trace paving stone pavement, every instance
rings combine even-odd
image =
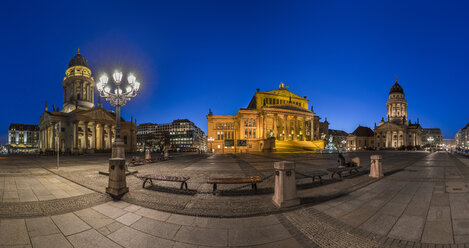
[[[254,209],[266,205],[272,194],[211,195],[205,192],[204,179],[211,175],[243,175],[261,173],[265,176],[270,173],[273,162],[286,159],[295,159],[290,155],[277,154],[269,156],[261,154],[214,158],[193,157],[179,162],[138,167],[144,172],[194,173],[196,194],[176,194],[170,191],[141,189],[141,183],[136,179],[130,181],[131,193],[127,200],[136,204],[99,197],[75,209],[64,207],[59,211],[30,215],[22,215],[16,212],[9,216],[0,217],[0,246],[37,247],[441,247],[462,247],[469,242],[469,189],[467,182],[469,159],[441,152],[432,154],[394,153],[385,153],[385,169],[387,176],[380,180],[365,179],[367,175],[347,178],[340,182],[334,181],[328,182],[323,186],[299,187],[304,207],[276,213],[268,207],[257,213]],[[55,171],[42,160],[45,170],[40,172],[47,176],[52,171],[62,180],[67,181],[68,176],[77,185],[86,188],[102,187],[101,179],[93,180],[97,175],[96,170],[104,168],[102,162],[97,163],[93,157],[87,157],[84,165],[74,166],[72,159],[59,171]],[[298,168],[304,172],[330,166],[323,157],[296,157]],[[62,203],[68,199],[82,199],[103,194],[97,193],[81,195],[52,200],[0,204],[46,204],[54,201]],[[213,210],[230,211],[233,218],[219,218],[205,217],[204,207]],[[338,194],[343,188],[360,185],[344,195]],[[236,216],[238,206],[240,211],[257,216],[243,217]],[[182,209],[191,209],[188,215],[177,214]],[[175,206],[181,207],[175,211],[161,211],[154,208],[165,210]],[[11,169],[2,173],[27,173]],[[87,180],[77,180],[70,175],[74,174]],[[313,202],[310,198],[321,197],[321,201]],[[263,188],[270,188],[268,182]],[[328,193],[333,196],[324,199]],[[370,155],[363,152],[362,157]],[[216,161],[222,161],[223,167]],[[47,204],[41,207],[47,209]]]

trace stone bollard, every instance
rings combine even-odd
[[[383,174],[382,161],[382,156],[380,155],[371,155],[370,159],[371,159],[370,173],[369,176],[373,178],[380,178],[384,176]]]
[[[295,206],[300,204],[300,200],[297,196],[296,187],[295,164],[293,162],[286,161],[274,162],[275,176],[274,194],[272,200],[275,205],[280,208],[285,207]]]
[[[145,159],[146,161],[150,161],[152,158],[151,159],[151,154],[150,150],[146,150],[145,153]]]
[[[109,181],[107,189],[106,187],[106,192],[111,195],[115,199],[120,199],[123,195],[129,191],[129,189],[126,185],[126,181],[125,158],[111,158],[109,161]]]

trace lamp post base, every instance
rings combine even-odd
[[[121,158],[111,158],[109,161],[109,181],[107,189],[106,187],[106,192],[111,195],[114,199],[120,199],[123,195],[129,191],[129,188],[126,186],[125,159]]]

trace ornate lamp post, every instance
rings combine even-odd
[[[136,96],[140,88],[140,83],[136,81],[136,77],[132,74],[128,74],[126,86],[122,84],[122,72],[116,71],[113,74],[115,89],[111,91],[111,87],[108,83],[108,78],[106,74],[103,74],[96,86],[100,96],[105,98],[110,104],[116,108],[116,123],[115,140],[112,146],[112,156],[109,161],[109,184],[105,191],[113,197],[119,199],[124,194],[128,192],[128,188],[126,185],[125,151],[125,147],[120,137],[120,108],[124,106],[130,99]],[[125,92],[120,88],[123,86],[125,87]]]

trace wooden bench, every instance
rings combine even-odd
[[[253,176],[251,177],[228,178],[211,178],[206,182],[209,184],[213,184],[213,193],[215,196],[217,189],[217,184],[249,184],[250,182],[252,190],[253,188],[257,193],[257,183],[259,183],[263,181],[263,179],[259,176]]]
[[[142,165],[144,164],[145,160],[139,157],[132,157],[132,158],[128,163],[129,166]]]
[[[138,177],[144,180],[143,183],[142,188],[145,188],[145,185],[147,181],[150,181],[150,183],[153,187],[154,185],[152,180],[163,181],[176,182],[180,182],[181,184],[180,189],[183,189],[184,185],[186,190],[188,189],[187,181],[191,178],[189,177],[184,177],[170,176],[166,176],[151,174],[146,174],[148,175],[140,176]]]

